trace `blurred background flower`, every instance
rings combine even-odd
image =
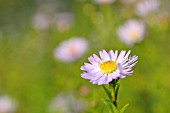
[[[0,113],[14,113],[14,112],[16,108],[16,102],[12,99],[7,96],[1,96],[0,99]]]
[[[134,45],[135,43],[139,43],[144,37],[145,30],[145,26],[143,22],[131,19],[132,20],[129,20],[123,24],[123,25],[119,27],[117,32],[119,37],[121,41],[130,46]]]
[[[138,14],[140,16],[146,16],[150,14],[150,13],[157,12],[159,9],[160,4],[159,0],[144,0],[142,1],[137,3],[136,6],[136,10],[135,8],[136,14]]]
[[[74,96],[75,95],[69,94],[65,94],[62,93],[58,94],[54,100],[53,99],[49,106],[49,111],[52,113],[56,113],[58,111],[60,113],[82,113],[80,112],[85,111],[86,107],[85,109],[85,103],[81,100],[76,99]]]
[[[87,41],[84,38],[80,37],[73,37],[71,38],[67,40],[66,40],[59,45],[54,51],[54,54],[55,58],[66,62],[71,62],[76,60],[82,56],[87,49],[88,45]]]

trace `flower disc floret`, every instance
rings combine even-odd
[[[116,63],[113,61],[105,61],[107,62],[99,63],[99,65],[101,69],[105,74],[109,74],[114,72],[116,68]]]

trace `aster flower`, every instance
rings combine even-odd
[[[73,37],[73,38],[63,41],[59,46],[55,48],[54,53],[55,58],[58,60],[60,60],[66,62],[72,62],[76,60],[82,56],[87,49],[88,45],[87,41],[84,38],[80,37]]]
[[[159,0],[146,0],[141,2],[140,2],[136,5],[135,10],[136,14],[138,14],[140,16],[147,16],[149,13],[157,11],[159,8],[160,4]]]
[[[100,56],[99,58],[96,54],[93,54],[93,56],[90,56],[88,59],[90,63],[85,63],[82,67],[81,65],[81,70],[86,71],[80,76],[83,78],[90,80],[91,83],[100,85],[104,84],[108,84],[109,83],[113,80],[119,79],[120,78],[124,78],[128,75],[132,75],[133,71],[132,68],[137,62],[138,57],[136,56],[129,57],[130,53],[130,51],[127,52],[127,54],[125,50],[121,51],[119,55],[117,49],[115,52],[112,50],[111,50],[108,52],[107,52],[104,50],[103,50],[99,52]]]
[[[132,20],[129,20],[123,25],[118,28],[117,33],[121,41],[130,46],[134,45],[135,43],[139,43],[144,37],[145,29],[145,25],[140,21],[135,20],[131,19]]]

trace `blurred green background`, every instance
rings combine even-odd
[[[0,95],[7,95],[13,98],[17,101],[17,105],[15,113],[49,113],[48,106],[52,99],[61,92],[67,94],[71,92],[75,95],[76,98],[83,99],[86,104],[86,110],[82,111],[82,113],[107,113],[107,108],[101,100],[107,97],[101,86],[91,84],[88,80],[82,79],[80,76],[81,72],[80,67],[85,62],[87,62],[87,57],[94,53],[97,54],[101,49],[112,50],[132,50],[132,55],[136,54],[139,58],[138,64],[134,68],[135,71],[133,75],[120,80],[121,85],[118,100],[118,108],[121,108],[124,104],[128,103],[131,105],[127,108],[126,113],[169,113],[170,111],[169,107],[170,101],[169,97],[170,91],[170,76],[169,72],[170,62],[170,45],[170,16],[169,11],[170,4],[169,0],[162,0],[160,8],[157,13],[145,18],[142,18],[136,15],[133,10],[133,5],[123,4],[118,0],[111,4],[96,4],[92,1],[88,0],[25,0],[0,0]],[[70,63],[66,63],[54,59],[54,49],[63,41],[74,36],[83,36],[88,40],[89,44],[88,50],[81,58],[74,62]],[[142,20],[146,23],[146,32],[142,42],[131,47],[128,46],[119,40],[116,32],[118,27],[122,25],[127,20],[132,18]],[[73,16],[73,23],[69,29],[64,30],[60,30],[52,23],[46,28],[39,29],[35,28],[32,21],[35,15],[42,12],[50,16],[49,17],[51,23],[53,15],[63,12],[70,12]],[[88,94],[82,94],[82,87],[86,87],[88,90]]]

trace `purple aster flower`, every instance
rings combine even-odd
[[[132,67],[136,65],[138,57],[139,56],[133,55],[135,56],[129,56],[130,54],[130,49],[126,54],[126,51],[124,50],[121,51],[119,55],[117,49],[115,52],[112,50],[111,50],[108,52],[107,52],[104,50],[103,50],[99,52],[100,56],[99,58],[96,54],[93,54],[93,56],[90,56],[88,59],[90,63],[85,63],[83,64],[85,65],[81,66],[81,70],[85,71],[81,76],[82,78],[89,79],[91,83],[100,85],[105,84],[107,84],[113,80],[113,79],[124,78],[127,76],[125,75],[132,75],[133,72]]]

